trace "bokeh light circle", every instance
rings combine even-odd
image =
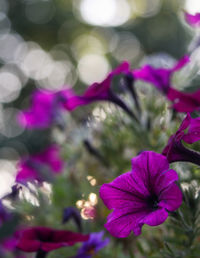
[[[105,77],[109,70],[109,64],[107,60],[104,56],[92,54],[87,54],[80,59],[78,65],[78,71],[80,79],[87,84],[90,84],[94,82],[98,82],[102,81]]]

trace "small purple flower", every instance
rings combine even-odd
[[[191,118],[189,112],[181,124],[177,132],[170,137],[168,143],[164,149],[163,148],[162,154],[166,156],[169,163],[180,161],[185,161],[194,163],[200,165],[200,153],[196,152],[193,151],[185,147],[182,142],[183,141],[189,144],[191,144],[195,142],[200,140],[200,118]]]
[[[46,149],[40,153],[26,158],[24,158],[19,162],[18,167],[18,172],[16,178],[16,182],[26,184],[27,181],[33,181],[35,180],[39,182],[42,182],[46,180],[48,181],[48,178],[52,177],[53,174],[57,174],[61,173],[64,166],[64,164],[60,157],[60,150],[58,146],[54,144],[50,146]]]
[[[82,231],[82,222],[80,213],[78,209],[74,207],[68,207],[63,210],[63,215],[62,222],[65,223],[67,222],[71,219],[73,219],[77,226],[80,232]]]
[[[147,82],[151,83],[160,91],[164,94],[166,94],[168,91],[171,85],[171,78],[174,72],[178,71],[179,70],[183,67],[189,62],[189,57],[187,56],[185,56],[181,59],[180,59],[174,67],[169,69],[161,68],[155,68],[149,65],[146,65],[139,69],[133,71],[133,75],[135,79],[143,80]]]
[[[123,174],[110,183],[102,185],[100,192],[100,196],[108,209],[114,209],[112,213],[108,216],[107,222],[105,225],[106,229],[115,237],[126,237],[133,231],[135,235],[141,234],[141,229],[144,223],[150,226],[155,226],[164,222],[168,216],[168,211],[174,211],[179,208],[182,202],[182,194],[175,182],[179,179],[176,171],[169,169],[169,165],[165,156],[151,151],[144,151],[139,155],[132,159],[132,171]]]
[[[186,12],[184,13],[186,22],[191,26],[195,27],[199,27],[200,25],[200,13],[196,13],[195,15],[190,14]]]
[[[43,129],[48,127],[53,123],[61,122],[60,121],[60,111],[65,108],[63,104],[67,101],[67,99],[73,95],[73,91],[71,89],[67,89],[58,92],[46,91],[37,90],[33,92],[31,99],[31,105],[28,110],[21,112],[18,116],[18,120],[19,124],[30,129],[38,128]]]
[[[101,249],[108,245],[110,241],[109,238],[107,238],[103,239],[104,233],[103,231],[99,231],[101,232],[91,233],[88,241],[84,242],[82,246],[79,250],[77,255],[76,258],[90,258],[94,255]]]
[[[124,73],[124,74],[128,73],[129,69],[129,64],[130,63],[126,62],[121,63],[121,64],[108,74],[106,78],[101,82],[100,83],[96,82],[89,86],[89,88],[80,96],[75,95],[68,99],[64,104],[65,108],[70,111],[75,109],[80,106],[89,104],[95,101],[106,100],[111,100],[112,98],[111,85],[113,77]]]
[[[200,90],[190,93],[187,93],[181,92],[171,87],[170,87],[167,94],[167,98],[173,103],[172,106],[176,111],[181,112],[192,112],[196,110],[200,110]]]

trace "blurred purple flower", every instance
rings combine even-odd
[[[65,230],[59,230],[51,228],[45,227],[30,227],[32,228],[27,228],[23,230],[20,230],[15,233],[15,236],[17,240],[17,248],[25,252],[38,252],[37,258],[41,257],[41,258],[46,256],[47,252],[49,252],[56,249],[67,246],[71,246],[77,243],[78,242],[83,242],[88,240],[89,239],[89,235],[85,235]]]
[[[74,95],[73,91],[70,89],[65,89],[67,90],[57,91],[59,92],[45,91],[37,90],[33,92],[31,99],[31,105],[28,110],[24,111],[20,113],[19,114],[17,118],[20,125],[29,129],[39,128],[43,129],[48,127],[53,123],[57,123],[61,122],[60,119],[60,111],[64,108],[64,104],[67,100],[69,98],[73,95]]]
[[[16,182],[26,184],[27,181],[33,181],[35,180],[39,182],[48,181],[48,178],[52,178],[53,174],[57,174],[61,173],[64,166],[64,164],[60,157],[60,151],[59,146],[58,146],[54,144],[50,146],[40,153],[35,155],[30,156],[26,158],[21,159],[21,160],[18,165],[18,172],[16,176]]]
[[[182,194],[179,188],[175,183],[178,179],[176,171],[169,169],[169,165],[165,156],[151,151],[144,151],[139,155],[132,159],[132,171],[123,174],[110,183],[102,185],[100,192],[100,196],[104,202],[108,209],[115,209],[108,217],[107,223],[105,225],[106,229],[115,237],[126,237],[133,231],[135,235],[141,234],[141,229],[144,223],[150,226],[155,226],[164,222],[168,216],[168,211],[174,211],[179,208],[182,202]]]
[[[1,245],[3,248],[4,249],[10,251],[11,251],[15,250],[17,243],[17,239],[14,237],[9,237],[11,238],[7,238],[2,241]]]
[[[151,83],[160,91],[164,94],[167,94],[168,91],[171,86],[171,78],[174,72],[178,71],[179,70],[183,67],[189,62],[189,57],[187,56],[185,56],[181,59],[180,59],[174,67],[169,69],[163,68],[155,68],[149,65],[146,65],[139,69],[133,71],[133,75],[135,79],[143,80],[147,82]]]
[[[186,22],[190,25],[194,27],[199,26],[200,26],[200,13],[196,13],[195,15],[190,14],[186,12],[184,13]]]
[[[163,148],[162,154],[165,155],[170,163],[180,161],[185,161],[194,163],[200,165],[200,153],[193,151],[192,150],[185,147],[182,142],[183,141],[189,144],[191,144],[195,142],[200,140],[200,118],[191,118],[189,112],[181,124],[177,132],[170,137],[168,143],[164,149]]]
[[[89,86],[87,90],[80,96],[75,95],[68,99],[64,104],[65,108],[70,111],[75,109],[80,106],[89,104],[95,101],[106,100],[112,101],[113,99],[113,94],[111,90],[111,85],[113,77],[124,73],[128,73],[129,69],[129,64],[130,63],[126,62],[121,63],[121,64],[108,74],[106,78],[101,82],[100,83],[96,82]]]
[[[191,112],[195,110],[200,110],[200,90],[198,90],[192,93],[187,93],[181,92],[173,88],[171,84],[171,77],[173,73],[179,70],[183,67],[190,61],[188,56],[184,56],[183,58],[178,61],[178,62],[173,68],[169,69],[159,68],[155,68],[149,65],[146,65],[141,68],[132,72],[135,79],[143,80],[147,82],[151,83],[160,91],[173,103],[172,106],[176,111],[181,112]]]
[[[99,232],[91,233],[88,241],[84,242],[80,249],[79,250],[77,255],[76,258],[90,258],[94,255],[101,249],[108,245],[110,241],[109,238],[107,238],[103,239],[104,233],[105,232],[101,231]]]
[[[196,110],[200,110],[200,90],[190,93],[187,93],[181,92],[171,87],[170,87],[167,94],[167,98],[173,103],[172,106],[176,111],[181,112],[192,112]]]

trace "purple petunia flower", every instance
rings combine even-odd
[[[162,154],[165,155],[170,163],[178,161],[185,161],[194,163],[200,165],[200,153],[196,152],[193,151],[185,147],[182,142],[183,141],[189,144],[191,144],[195,142],[200,140],[200,118],[191,118],[190,114],[188,113],[176,133],[172,135],[169,139],[168,143],[164,149],[163,148]]]
[[[37,258],[38,257],[45,257],[46,253],[51,251],[62,247],[71,246],[79,242],[87,241],[89,239],[89,235],[85,235],[65,230],[59,230],[46,227],[33,227],[31,228],[27,228],[23,230],[20,230],[15,233],[15,236],[17,240],[17,244],[16,247],[21,250],[25,252],[37,252],[38,254]]]
[[[60,157],[60,151],[59,146],[58,146],[54,144],[50,146],[46,149],[40,153],[26,158],[24,158],[19,162],[18,167],[18,172],[16,176],[16,182],[25,184],[28,181],[33,181],[35,180],[39,182],[42,182],[46,180],[48,181],[48,178],[52,177],[52,173],[57,174],[61,173],[64,166],[64,164]]]
[[[175,211],[181,205],[182,199],[182,194],[179,188],[175,183],[178,179],[176,171],[169,169],[169,165],[165,156],[151,151],[144,151],[139,155],[132,159],[132,171],[123,174],[110,183],[102,185],[100,192],[100,196],[108,209],[113,209],[113,212],[108,217],[107,223],[105,225],[106,229],[115,237],[126,237],[133,231],[135,235],[141,234],[141,229],[144,223],[150,226],[155,226],[164,222],[168,216],[168,211]]]
[[[67,90],[57,91],[59,92],[45,91],[37,90],[32,94],[31,101],[31,105],[29,109],[18,114],[18,121],[20,125],[29,129],[39,128],[43,129],[48,127],[53,123],[60,122],[60,111],[64,108],[64,104],[67,100],[69,98],[73,95],[74,95],[73,91],[70,89],[65,89]]]
[[[101,232],[91,233],[88,241],[84,242],[82,246],[79,250],[77,255],[76,258],[90,258],[94,255],[101,249],[108,245],[110,241],[109,238],[107,238],[103,239],[104,233],[103,231],[99,231]]]
[[[160,91],[165,94],[166,94],[171,86],[171,78],[174,72],[175,72],[179,70],[183,67],[189,62],[189,57],[187,56],[185,56],[181,59],[180,59],[174,67],[169,69],[163,68],[155,68],[149,65],[146,65],[139,69],[133,71],[133,75],[135,79],[143,80],[147,82],[151,83]]]
[[[195,15],[190,14],[186,12],[184,13],[186,22],[190,25],[194,27],[200,26],[200,13],[196,13]]]
[[[96,82],[89,86],[89,88],[80,96],[75,95],[68,99],[64,104],[65,108],[70,111],[75,109],[80,106],[89,104],[95,101],[105,100],[109,100],[111,101],[113,97],[111,90],[111,85],[113,77],[124,73],[124,74],[128,73],[129,69],[129,64],[130,63],[126,62],[121,63],[121,64],[108,74],[106,78],[101,82],[100,83]]]

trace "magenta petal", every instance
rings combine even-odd
[[[134,178],[137,183],[141,186],[143,186],[141,185],[148,186],[148,190],[152,190],[149,188],[154,185],[154,182],[158,175],[163,171],[165,171],[169,169],[169,165],[167,160],[165,156],[162,155],[151,151],[146,151],[144,152],[132,159],[132,173],[134,174]]]
[[[170,211],[174,211],[179,208],[182,202],[182,195],[181,191],[177,185],[176,184],[172,184],[172,185],[163,191],[160,195],[160,199],[159,206],[164,208]]]
[[[187,133],[183,136],[183,140],[188,143],[191,144],[195,142],[200,140],[200,118],[193,118],[195,119],[191,119],[189,126],[188,133]]]
[[[26,252],[36,252],[40,249],[41,249],[47,252],[57,249],[61,247],[73,245],[78,242],[81,242],[86,241],[89,239],[89,235],[85,235],[65,230],[58,230],[50,228],[42,227],[31,227],[33,228],[29,228],[19,231],[15,232],[15,236],[18,240],[17,244],[17,248]]]
[[[169,170],[165,172],[165,171],[160,174],[156,179],[155,181],[154,188],[156,194],[159,195],[163,190],[164,189],[168,188],[171,184],[178,180],[178,175],[176,171],[171,169],[172,170]]]
[[[160,208],[150,213],[144,218],[140,221],[140,223],[149,225],[150,226],[156,226],[161,224],[166,220],[168,216],[168,212],[163,208]]]
[[[68,99],[64,105],[67,110],[73,110],[79,106],[86,105],[99,100],[107,100],[109,99],[110,89],[113,77],[120,74],[125,74],[129,72],[129,63],[125,61],[121,63],[121,64],[108,74],[106,78],[101,82],[95,82],[87,88],[87,90],[80,96],[73,94]]]
[[[134,208],[138,208],[145,207],[143,203],[144,199],[143,195],[144,195],[148,196],[149,194],[148,190],[146,189],[144,185],[139,183],[135,181],[132,172],[128,172],[118,177],[112,182],[108,184],[104,184],[100,189],[100,196],[104,202],[104,203],[109,209],[116,208],[121,208],[131,206],[134,210]]]
[[[198,90],[195,92],[191,93],[187,93],[181,92],[173,88],[170,88],[168,92],[167,97],[173,104],[172,106],[176,111],[181,112],[192,112],[196,110],[200,110],[200,90]]]
[[[200,127],[199,129],[195,131],[195,130],[192,132],[188,133],[185,135],[184,135],[182,139],[186,142],[186,143],[191,144],[195,142],[200,140]]]
[[[189,113],[187,113],[187,115],[182,122],[178,130],[178,131],[182,131],[186,129],[186,127],[187,129],[190,124],[191,122],[191,117]]]
[[[41,244],[40,241],[36,240],[22,239],[24,240],[22,240],[17,244],[17,248],[24,251],[25,252],[37,252],[39,249]]]
[[[36,156],[35,155],[35,159],[44,163],[48,164],[49,167],[56,173],[57,173],[61,172],[64,166],[64,164],[60,157],[60,149],[58,145],[54,144],[45,149],[45,151]]]
[[[189,56],[186,55],[180,59],[177,63],[171,70],[173,72],[177,71],[184,67],[184,66],[190,62],[190,60]]]
[[[96,82],[91,85],[85,92],[82,97],[87,98],[99,98],[101,99],[108,98],[109,90],[111,86],[111,82],[114,76],[118,75],[122,73],[127,73],[129,70],[129,63],[127,62],[123,62],[111,72],[108,75],[102,82],[98,83]]]
[[[45,128],[49,126],[52,121],[53,117],[53,109],[54,93],[46,91],[42,91],[36,90],[32,95],[31,101],[31,105],[29,109],[19,114],[18,119],[19,123],[24,127],[25,126],[30,129],[37,128]]]
[[[186,12],[185,13],[185,18],[186,22],[192,26],[200,26],[200,13],[196,13],[195,15],[192,15]]]
[[[92,102],[92,100],[85,98],[81,96],[78,96],[74,95],[73,97],[69,98],[67,102],[64,105],[67,110],[72,111],[78,107],[79,106],[86,105]]]
[[[139,223],[148,213],[148,211],[144,209],[139,210],[137,213],[133,211],[130,206],[130,208],[115,210],[109,215],[107,223],[106,222],[105,227],[113,236],[121,238],[126,237],[130,234],[133,229],[134,234],[137,235],[141,234],[141,228],[143,224],[144,223]]]
[[[26,158],[21,159],[21,160],[18,165],[18,171],[16,177],[16,181],[21,183],[25,183],[28,181],[32,181],[36,180],[39,182],[45,181],[45,173],[47,178],[48,176],[48,172],[51,178],[52,174],[57,174],[62,172],[64,166],[64,162],[62,160],[60,156],[60,147],[55,144],[52,145],[48,146],[45,150],[37,154],[38,155],[33,155]]]
[[[143,80],[150,83],[154,84],[158,90],[160,90],[163,92],[167,91],[169,86],[171,71],[166,69],[160,68],[155,68],[149,65],[146,65],[141,68],[137,70],[136,69],[133,73],[134,78],[137,79]]]
[[[49,252],[53,250],[55,250],[65,246],[68,246],[68,244],[60,243],[50,243],[46,242],[48,243],[43,242],[40,247],[40,249],[42,249],[44,251]]]
[[[174,67],[170,69],[162,68],[154,68],[153,66],[147,65],[146,65],[141,68],[134,71],[133,70],[133,75],[135,79],[139,79],[153,84],[156,88],[162,92],[162,93],[167,94],[169,89],[171,86],[171,77],[173,74],[175,72],[179,70],[187,64],[190,60],[188,56],[185,56],[181,59],[180,59]]]

